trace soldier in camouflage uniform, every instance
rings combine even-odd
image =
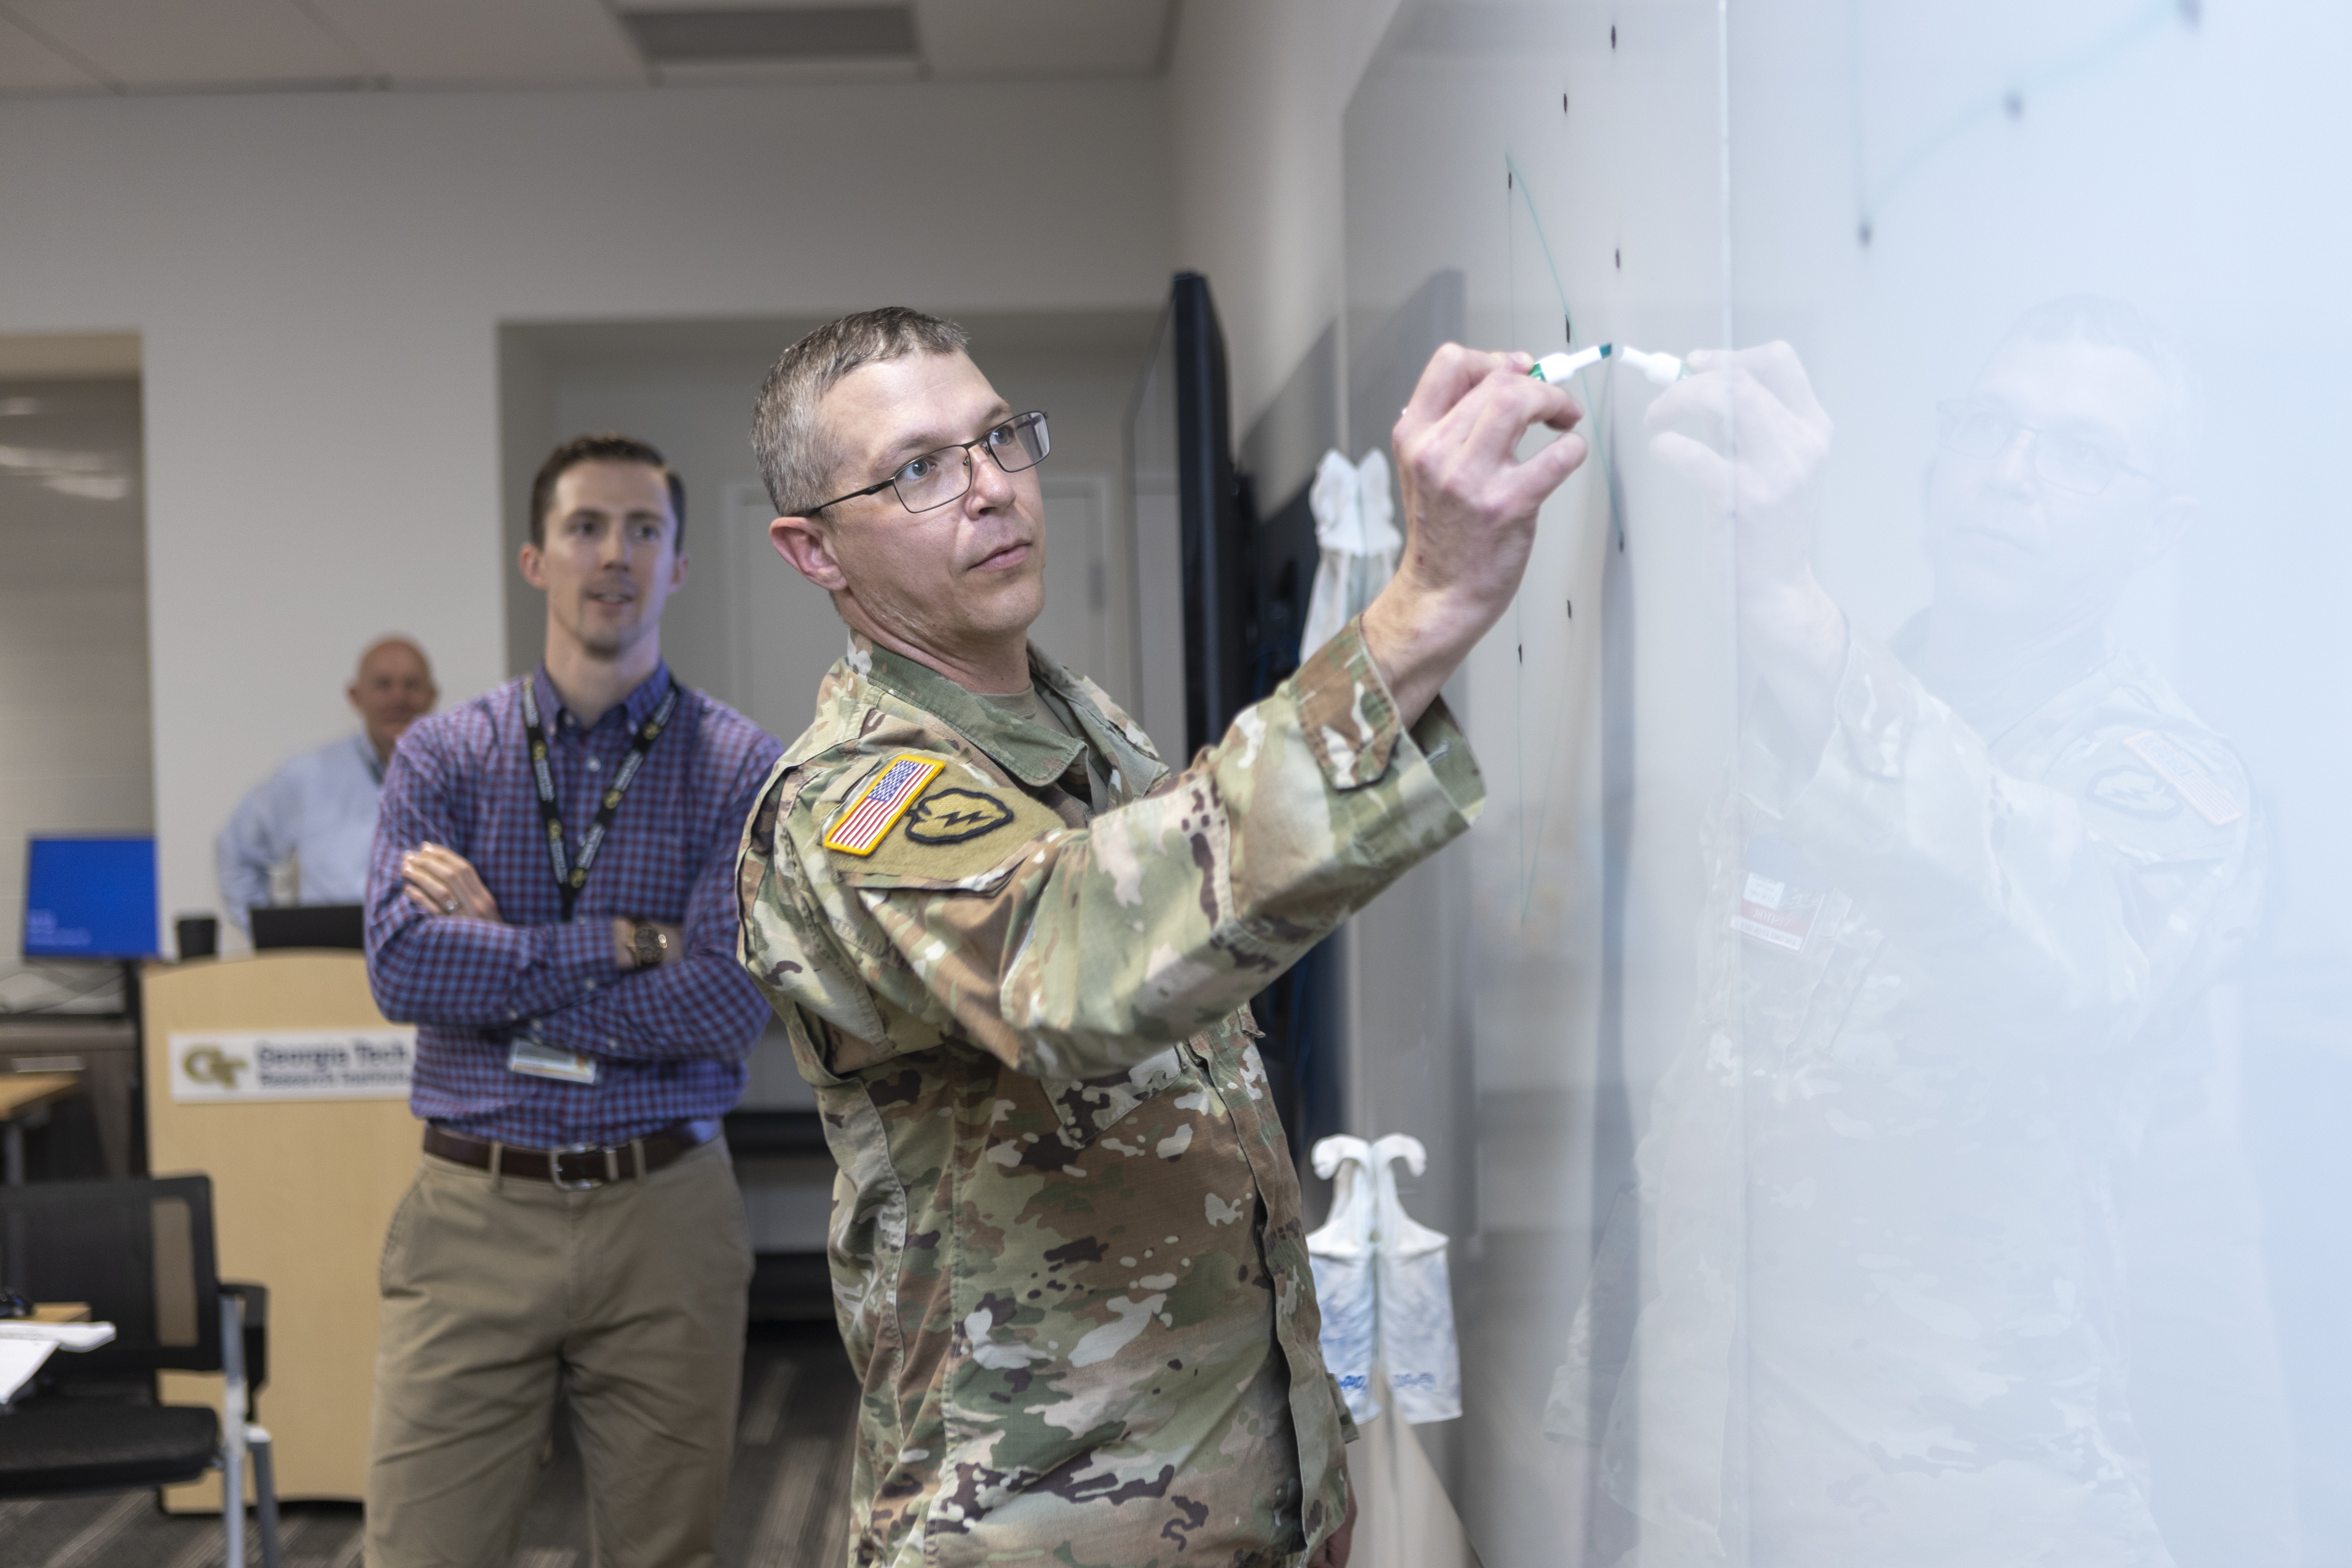
[[[1034,469],[1048,441],[998,397],[947,322],[890,310],[845,319],[793,346],[769,377],[754,437],[778,510],[777,549],[840,607],[852,642],[822,687],[815,723],[786,752],[748,826],[739,869],[743,960],[785,1022],[839,1164],[830,1247],[841,1330],[866,1386],[856,1444],[853,1560],[859,1564],[1344,1564],[1352,1512],[1342,1446],[1353,1429],[1322,1358],[1297,1187],[1255,1047],[1247,1000],[1401,873],[1465,829],[1484,798],[1475,761],[1434,691],[1515,590],[1538,504],[1583,455],[1574,435],[1517,464],[1511,447],[1532,424],[1573,425],[1575,404],[1526,375],[1527,359],[1444,351],[1397,428],[1413,553],[1384,597],[1179,773],[1101,689],[1029,644],[1045,547]]]
[[[2168,1565],[2128,1402],[2122,1218],[2134,1154],[2158,1079],[2205,1044],[2204,993],[2250,934],[2257,883],[2248,781],[2237,758],[2145,664],[2107,643],[2106,619],[2127,575],[2171,544],[2190,509],[2168,478],[2180,420],[2179,382],[2163,345],[2119,305],[2074,300],[2031,314],[1994,356],[1971,396],[1951,406],[1928,501],[1936,602],[1889,644],[1848,623],[1805,561],[1830,426],[1786,345],[1693,361],[1700,374],[1658,403],[1658,452],[1736,503],[1744,657],[1759,679],[1732,795],[1711,826],[1696,1042],[1663,1080],[1633,1196],[1612,1226],[1546,1418],[1549,1432],[1598,1456],[1601,1490],[1638,1521],[1640,1563]],[[1727,410],[1741,434],[1737,459],[1723,455]]]

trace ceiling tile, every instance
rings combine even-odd
[[[618,22],[599,0],[309,0],[309,4],[396,87],[464,83],[643,83],[646,72]]]
[[[626,15],[686,11],[898,9],[908,0],[0,0],[0,91],[80,91],[108,86],[143,89],[346,85],[430,88],[452,85],[684,83],[756,80],[898,79],[914,73],[957,79],[1150,74],[1160,67],[1172,0],[913,0],[920,62],[871,60],[835,64],[691,60],[650,69],[625,32]]]
[[[345,81],[369,74],[367,66],[289,0],[5,0],[8,11],[125,87],[233,86]]]
[[[0,13],[0,91],[51,91],[102,89],[103,84]]]
[[[915,0],[923,53],[933,75],[940,78],[1150,74],[1158,69],[1168,17],[1168,0]]]

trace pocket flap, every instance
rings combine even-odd
[[[1185,1068],[1180,1046],[1171,1046],[1121,1073],[1082,1079],[1039,1079],[1058,1119],[1077,1147],[1084,1147],[1121,1121],[1151,1097],[1181,1079]]]

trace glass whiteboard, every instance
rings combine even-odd
[[[2352,1366],[2334,1321],[2351,1285],[2352,1162],[2336,1128],[2352,1084],[2352,844],[2332,799],[2352,770],[2331,692],[2352,669],[2335,452],[2352,409],[2344,384],[2347,17],[2315,5],[2202,10],[2191,0],[1890,6],[1810,0],[1669,4],[1402,6],[1347,111],[1348,455],[1381,446],[1423,362],[1446,338],[1540,353],[1608,343],[1676,355],[1692,374],[1661,384],[1617,352],[1577,378],[1594,456],[1549,505],[1517,603],[1449,689],[1485,767],[1489,801],[1474,835],[1356,922],[1352,1124],[1430,1145],[1412,1209],[1451,1235],[1465,1415],[1418,1431],[1486,1563],[2317,1563],[2352,1556]]]

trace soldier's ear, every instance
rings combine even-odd
[[[834,552],[828,532],[816,517],[803,515],[778,517],[772,521],[770,531],[772,543],[777,553],[815,585],[830,593],[841,591],[848,584]]]

